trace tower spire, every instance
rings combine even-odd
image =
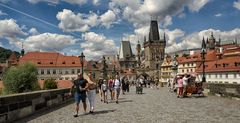
[[[203,36],[202,44],[202,48],[206,49],[204,48],[206,48],[206,45],[204,37]]]
[[[149,41],[159,41],[160,38],[159,33],[158,23],[157,20],[151,20],[150,27],[149,37]]]

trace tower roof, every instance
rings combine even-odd
[[[149,37],[149,41],[155,41],[160,39],[158,27],[158,23],[157,20],[151,20],[150,27]]]
[[[119,54],[119,58],[122,59],[126,59],[128,57],[132,57],[133,55],[130,43],[129,41],[123,41],[122,40]]]

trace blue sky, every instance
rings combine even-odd
[[[0,0],[0,46],[10,49],[20,51],[22,42],[26,51],[37,51],[60,52],[69,55],[78,55],[83,51],[89,59],[98,59],[105,54],[116,54],[120,45],[120,39],[129,40],[134,47],[138,40],[143,41],[143,37],[148,35],[149,23],[152,16],[157,16],[161,35],[166,31],[168,42],[166,49],[167,52],[172,52],[177,50],[200,47],[200,43],[203,36],[208,37],[212,31],[217,39],[220,37],[224,40],[232,40],[236,38],[240,38],[240,0],[184,0],[180,2],[176,0],[92,0],[5,0]]]

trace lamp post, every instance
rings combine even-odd
[[[82,77],[83,75],[83,71],[84,73],[83,69],[84,65],[84,61],[85,55],[84,57],[83,51],[80,56],[81,63],[82,69]]]
[[[205,73],[205,60],[206,50],[206,46],[204,38],[203,37],[202,44],[201,54],[202,60],[203,71],[202,74],[202,82],[206,82]]]

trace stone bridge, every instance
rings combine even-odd
[[[24,122],[33,123],[92,123],[175,123],[179,122],[188,123],[194,123],[198,122],[206,123],[210,122],[217,123],[239,123],[240,119],[240,101],[238,100],[214,96],[210,96],[201,98],[177,98],[175,93],[170,93],[166,87],[156,89],[144,88],[144,94],[140,95],[135,93],[135,87],[131,87],[130,92],[124,95],[120,95],[120,99],[119,104],[109,100],[110,103],[106,104],[101,102],[97,95],[96,102],[96,110],[94,114],[84,114],[82,108],[80,108],[81,112],[79,117],[75,118],[73,117],[74,111],[74,101],[67,102],[59,107],[52,108],[47,110],[40,111],[33,114],[20,120],[14,121],[17,123],[26,123]]]

